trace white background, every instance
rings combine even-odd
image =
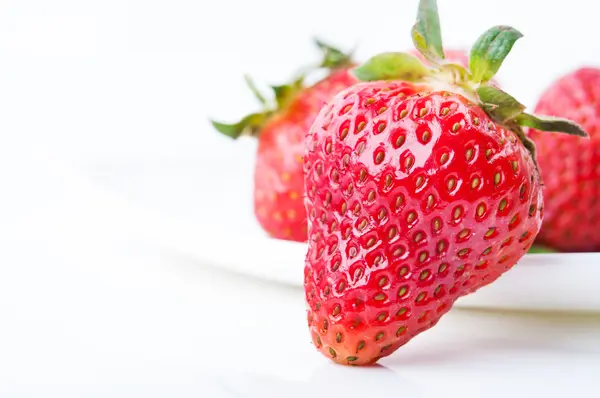
[[[248,141],[233,145],[212,131],[207,122],[208,116],[231,121],[257,107],[241,80],[242,73],[251,73],[258,81],[280,83],[300,66],[315,61],[317,56],[310,42],[311,37],[319,36],[347,49],[357,46],[359,59],[382,50],[403,50],[410,47],[409,29],[415,17],[416,1],[397,0],[365,1],[276,1],[108,0],[98,1],[66,0],[3,0],[0,9],[0,135],[25,137],[51,146],[69,158],[84,162],[112,160],[172,158],[214,156],[232,159],[247,152]],[[446,47],[468,47],[485,29],[494,24],[511,24],[526,35],[515,47],[502,69],[499,78],[507,89],[527,105],[533,105],[539,93],[555,77],[581,64],[600,64],[596,2],[584,0],[571,0],[567,2],[508,0],[499,1],[441,0],[439,4]]]
[[[600,320],[596,314],[545,314],[454,310],[429,332],[423,334],[377,368],[357,370],[332,366],[312,348],[306,328],[302,291],[222,271],[144,239],[152,222],[103,195],[72,169],[60,166],[55,157],[83,166],[82,170],[131,170],[131,164],[151,165],[157,175],[169,161],[186,165],[174,181],[167,169],[163,177],[180,186],[209,181],[226,188],[215,167],[187,169],[197,159],[250,164],[254,143],[248,139],[235,144],[210,130],[207,118],[233,119],[257,106],[243,85],[242,73],[250,73],[260,81],[279,83],[298,67],[317,58],[309,38],[319,35],[346,49],[358,45],[360,59],[373,52],[410,47],[409,30],[415,15],[416,0],[355,1],[113,0],[2,0],[0,4],[0,397],[275,397],[398,395],[405,397],[556,397],[596,390],[600,356]],[[439,0],[447,47],[466,47],[491,24],[512,24],[525,33],[498,76],[504,87],[529,106],[553,78],[581,64],[600,64],[597,13],[595,2]],[[165,191],[149,182],[137,181],[146,196]],[[232,202],[220,202],[222,207],[251,206],[245,198],[231,197]],[[220,205],[214,197],[207,210]],[[132,184],[125,179],[119,183],[123,189]],[[190,195],[188,205],[201,206]],[[182,206],[183,215],[194,208]],[[218,219],[227,227],[232,220]],[[232,252],[240,249],[232,240]]]

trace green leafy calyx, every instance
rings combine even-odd
[[[263,108],[261,111],[249,114],[236,123],[228,124],[215,121],[211,121],[214,128],[219,132],[231,138],[236,139],[244,135],[253,136],[258,136],[264,126],[271,118],[275,114],[279,111],[286,108],[299,91],[303,89],[303,76],[296,79],[290,84],[278,86],[272,86],[273,96],[273,101],[269,101],[261,92],[250,77],[245,76],[246,82],[250,90],[261,104]]]
[[[504,60],[511,50],[516,41],[523,36],[519,31],[511,27],[505,26],[497,26],[488,30],[478,38],[471,50],[469,61],[469,68],[472,74],[472,80],[477,83],[484,83],[490,80],[496,74]]]
[[[412,55],[405,53],[383,53],[372,58],[362,65],[357,68],[353,71],[354,75],[360,80],[365,81],[388,80],[401,80],[414,82],[423,80],[431,71],[422,62]]]
[[[337,48],[330,45],[326,43],[320,39],[315,39],[314,42],[319,49],[322,53],[322,60],[319,66],[322,68],[332,69],[336,69],[350,67],[353,62],[352,57],[353,59],[352,53],[347,54]]]
[[[482,107],[491,118],[500,123],[515,123],[520,126],[534,128],[538,130],[550,132],[558,132],[587,138],[587,134],[578,124],[566,119],[544,116],[532,115],[524,112],[525,106],[520,103],[513,97],[498,88],[490,86],[481,86],[476,90]]]
[[[412,29],[412,38],[415,46],[427,60],[438,65],[445,58],[443,48],[439,16],[437,8],[437,4],[435,0],[421,0],[418,9],[417,20]]]
[[[247,135],[254,136],[258,135],[263,126],[270,117],[271,115],[267,112],[260,113],[253,113],[244,117],[238,123],[228,124],[222,123],[215,121],[211,121],[214,128],[221,133],[231,138],[236,139],[243,135]]]
[[[541,131],[558,132],[581,137],[588,137],[588,135],[584,129],[573,121],[566,119],[547,116],[533,115],[525,113],[522,113],[516,117],[517,123],[522,126],[530,127]]]
[[[283,109],[287,107],[296,94],[304,88],[304,76],[300,76],[291,83],[286,85],[274,86],[271,87],[274,93],[275,97],[275,101],[278,109]]]
[[[529,127],[544,131],[559,132],[584,137],[588,136],[581,127],[568,120],[535,115],[525,113],[525,106],[507,93],[490,83],[514,45],[523,35],[516,29],[506,26],[496,26],[488,30],[477,39],[471,51],[468,68],[444,61],[444,54],[436,0],[420,0],[416,22],[412,29],[412,38],[416,48],[428,62],[428,67],[411,55],[400,53],[385,53],[375,56],[354,70],[356,77],[362,81],[385,80],[399,80],[428,83],[435,89],[441,86],[445,89],[452,88],[480,106],[494,121],[516,132],[526,148],[535,156],[535,146],[525,135],[521,127]]]
[[[513,97],[507,93],[495,87],[489,86],[480,86],[476,91],[480,102],[490,117],[498,122],[503,123],[513,119],[524,111],[525,107]]]
[[[221,133],[231,138],[236,139],[243,135],[258,136],[263,128],[274,115],[285,110],[290,104],[299,92],[306,88],[304,83],[306,74],[314,70],[323,68],[332,70],[340,68],[346,68],[352,66],[352,58],[351,54],[345,54],[340,50],[320,40],[316,39],[315,44],[323,54],[321,64],[308,68],[303,72],[297,74],[297,76],[291,83],[283,85],[271,86],[272,94],[269,100],[261,91],[250,77],[245,76],[246,83],[250,90],[261,105],[263,110],[248,115],[244,117],[236,123],[228,124],[215,121],[211,121],[214,128]]]

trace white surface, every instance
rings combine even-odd
[[[194,257],[201,262],[282,283],[302,287],[305,250],[304,244],[268,239],[255,220],[252,204],[252,164],[242,160],[231,166],[220,165],[215,173],[208,174],[204,171],[210,169],[215,159],[198,159],[193,161],[163,162],[133,162],[99,165],[88,169],[88,173],[99,186],[123,197],[126,205],[145,210],[146,236],[170,248]],[[526,255],[516,267],[490,286],[460,300],[457,305],[465,307],[485,307],[511,309],[552,309],[557,310],[600,311],[600,291],[597,287],[600,279],[600,253],[583,254],[558,254]]]
[[[592,315],[518,313],[453,310],[432,330],[424,334],[374,368],[346,368],[332,365],[311,347],[306,324],[302,291],[214,270],[191,258],[160,249],[139,233],[146,225],[131,226],[123,219],[135,213],[118,213],[117,202],[102,194],[41,151],[24,151],[13,143],[10,148],[0,147],[0,171],[4,192],[0,199],[0,264],[0,353],[0,397],[215,397],[357,397],[372,396],[492,398],[544,396],[557,398],[574,394],[586,396],[597,388],[597,375],[600,370],[600,316]]]

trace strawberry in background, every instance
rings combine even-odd
[[[600,69],[587,67],[579,69],[560,78],[543,93],[536,107],[536,112],[554,116],[566,117],[580,124],[590,134],[590,140],[583,140],[564,135],[545,134],[532,129],[529,136],[535,141],[537,149],[537,157],[544,183],[544,222],[538,240],[543,245],[561,251],[573,252],[600,251]]]
[[[318,40],[317,45],[324,54],[320,67],[329,70],[328,75],[313,85],[306,86],[304,75],[299,76],[290,84],[272,87],[275,99],[273,104],[259,92],[251,81],[247,79],[248,85],[263,106],[262,111],[248,115],[235,124],[225,124],[213,121],[213,126],[220,132],[236,140],[244,134],[258,138],[258,146],[254,178],[254,204],[255,214],[261,226],[271,237],[296,241],[306,241],[307,234],[306,215],[304,207],[303,154],[305,136],[323,104],[343,89],[355,83],[356,79],[349,73],[349,68],[353,66],[350,56]]]

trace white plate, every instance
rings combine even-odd
[[[138,209],[144,209],[150,219],[143,224],[152,226],[145,231],[158,242],[180,252],[188,254],[203,262],[242,273],[294,286],[302,286],[305,244],[277,240],[266,237],[254,218],[251,199],[252,181],[252,163],[250,155],[237,163],[219,162],[214,159],[143,162],[126,162],[98,165],[87,168],[94,180],[103,187],[119,193]],[[600,276],[600,253],[582,254],[546,254],[526,255],[516,267],[493,284],[461,300],[458,305],[466,307],[600,311],[600,291],[597,287]]]

